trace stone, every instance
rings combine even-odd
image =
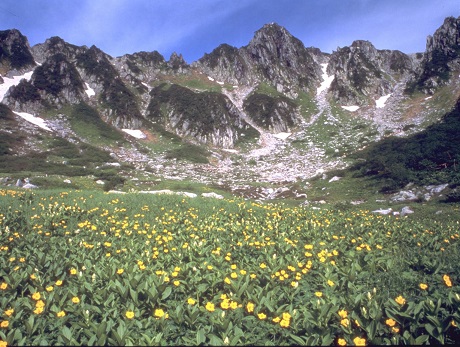
[[[405,215],[414,213],[414,211],[409,208],[411,207],[407,206],[404,206],[406,207],[403,207],[400,214],[401,216],[405,216]]]
[[[211,193],[202,193],[201,196],[206,197],[220,199],[224,199],[224,197],[223,196],[213,192],[209,192]]]

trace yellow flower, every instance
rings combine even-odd
[[[7,328],[9,325],[9,321],[5,320],[6,321],[2,321],[0,324],[0,327],[3,328]]]
[[[230,276],[231,278],[236,279],[238,277],[237,273],[233,272],[232,272]]]
[[[158,319],[162,318],[163,316],[166,319],[170,316],[161,309],[156,309],[154,312],[154,316]]]
[[[36,314],[41,314],[43,311],[44,310],[43,307],[36,307],[36,308],[33,312]]]
[[[228,299],[227,299],[223,301],[222,301],[220,305],[222,309],[226,310],[227,309],[230,307],[230,304]]]
[[[46,286],[46,291],[50,292],[53,291],[54,287],[52,286],[48,286],[47,288]]]
[[[117,274],[121,275],[122,274],[124,273],[124,269],[121,268],[117,270]]]
[[[196,302],[197,301],[192,298],[189,298],[187,301],[188,304],[191,305],[195,305]]]
[[[226,284],[230,284],[231,282],[231,281],[227,276],[224,280],[224,281]]]
[[[275,323],[279,323],[281,320],[281,318],[280,317],[276,317],[271,320]]]
[[[59,317],[64,317],[66,315],[65,311],[61,311],[56,314],[58,318]]]
[[[398,304],[403,305],[407,302],[406,301],[402,296],[398,296],[395,300]]]
[[[71,268],[70,270],[70,274],[72,275],[76,275],[77,274],[77,270],[75,268]]]
[[[36,303],[36,307],[38,308],[42,308],[43,310],[43,308],[45,305],[45,304],[42,300],[38,300]]]
[[[80,299],[79,298],[75,296],[76,297],[74,297],[71,299],[74,304],[78,304],[80,301]]]
[[[332,281],[330,279],[329,281],[328,279],[327,284],[332,287],[333,286],[336,284]]]
[[[7,342],[2,340],[0,340],[0,347],[7,347]]]
[[[231,270],[232,268],[233,270],[237,268],[237,265],[236,264],[232,264],[231,266]]]
[[[177,280],[172,283],[176,286],[179,286],[180,285],[180,281],[178,280]]]
[[[385,321],[386,325],[388,325],[390,327],[394,327],[396,325],[396,321],[390,318]]]
[[[323,293],[322,295],[322,292],[315,292],[315,295],[318,297],[322,297]]]
[[[290,327],[289,326],[290,324],[290,320],[282,319],[280,322],[280,326],[284,328]]]
[[[132,311],[127,311],[125,314],[126,318],[131,319],[133,319],[135,315],[136,314]]]
[[[4,311],[5,315],[9,317],[14,313],[14,309],[10,308],[12,309],[7,309],[9,310]]]
[[[255,307],[254,303],[250,302],[248,302],[246,306],[246,308],[248,312],[248,313],[252,313],[254,311],[254,307]]]
[[[61,280],[57,280],[55,283],[56,286],[61,286],[63,283],[63,281]]]
[[[8,284],[4,282],[3,281],[0,285],[0,289],[2,290],[6,290],[8,286]]]
[[[214,312],[215,308],[214,304],[211,302],[207,302],[206,307],[205,305],[206,310],[210,312]]]
[[[292,283],[291,281],[291,285],[293,288],[297,288],[298,286],[298,282],[294,281]]]
[[[345,339],[341,338],[340,337],[337,341],[337,344],[340,346],[346,346],[346,344],[347,344]]]
[[[260,268],[264,269],[268,266],[264,263],[261,263],[260,266]]]
[[[452,283],[450,278],[449,276],[445,274],[444,276],[443,274],[443,279],[447,287],[452,287]]]
[[[251,279],[255,279],[257,277],[256,274],[251,274],[250,277]]]
[[[420,283],[419,285],[420,289],[425,290],[428,288],[428,285],[424,283]]]
[[[178,276],[178,272],[175,271],[171,273],[172,278],[173,277],[177,277]]]
[[[451,326],[456,327],[457,327],[457,325],[455,321],[456,320],[452,320],[451,322]]]
[[[258,316],[258,317],[260,320],[264,320],[268,317],[263,313],[259,313]]]
[[[291,318],[291,316],[288,312],[284,312],[282,315],[282,319],[284,320],[288,320],[288,322]]]
[[[40,293],[39,292],[35,292],[32,296],[32,299],[36,301],[40,299],[41,297]]]
[[[392,332],[395,333],[399,333],[400,330],[399,327],[392,327]]]
[[[236,301],[232,301],[231,303],[230,301],[230,308],[234,310],[238,307],[238,303]]]
[[[30,277],[32,280],[36,279],[36,275],[35,274],[31,274]]]
[[[365,338],[355,337],[353,340],[353,341],[356,347],[357,346],[365,346],[366,344],[366,340]]]
[[[340,324],[345,327],[348,327],[349,325],[349,319],[345,318],[341,320]]]
[[[338,315],[342,318],[346,318],[348,313],[347,312],[346,310],[340,310],[338,313]]]

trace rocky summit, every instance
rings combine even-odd
[[[157,51],[136,53],[114,58],[96,47],[76,46],[56,36],[30,48],[27,38],[15,29],[0,31],[0,171],[5,175],[65,176],[67,183],[72,177],[89,176],[121,189],[129,179],[157,182],[162,180],[195,182],[216,187],[248,197],[259,198],[283,197],[288,191],[291,197],[305,199],[310,179],[327,176],[327,171],[354,168],[362,174],[388,179],[394,171],[395,159],[381,160],[371,168],[372,159],[365,156],[391,141],[419,141],[424,136],[431,138],[434,130],[456,117],[460,94],[460,18],[448,17],[427,41],[425,52],[410,53],[377,48],[369,41],[357,40],[330,53],[305,45],[277,23],[265,24],[247,45],[239,48],[223,44],[190,65],[176,52],[167,60]],[[437,149],[447,156],[444,164],[421,154],[414,160],[419,164],[418,169],[407,164],[400,170],[408,170],[422,182],[414,170],[432,170],[437,178],[425,184],[449,184],[455,189],[456,176],[439,174],[442,169],[457,170],[460,151],[448,150],[436,142]],[[442,139],[447,143],[455,143],[459,133],[455,132]]]

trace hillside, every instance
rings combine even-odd
[[[458,201],[459,164],[458,125],[460,90],[460,18],[448,17],[427,41],[426,51],[414,54],[375,48],[371,42],[358,40],[329,54],[305,45],[277,23],[265,24],[246,46],[238,48],[223,44],[193,63],[187,64],[180,54],[172,54],[168,61],[158,52],[140,52],[113,58],[96,47],[76,46],[55,36],[30,48],[26,37],[14,29],[0,32],[0,173],[3,185],[14,185],[18,179],[29,178],[32,183],[40,187],[118,190],[158,190],[162,189],[207,191],[258,199],[288,198],[299,203],[346,203],[375,200],[371,191],[380,190],[379,200],[388,199],[409,184],[415,184],[422,192],[428,186],[445,186],[442,193],[446,201]],[[331,185],[329,193],[318,193],[333,177],[351,190],[370,180],[369,189],[360,190],[363,196],[345,197]],[[440,193],[431,193],[418,201],[427,201]]]

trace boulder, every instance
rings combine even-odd
[[[211,193],[202,193],[201,196],[206,197],[219,199],[223,199],[225,198],[221,195],[217,194],[213,192],[209,192]]]

